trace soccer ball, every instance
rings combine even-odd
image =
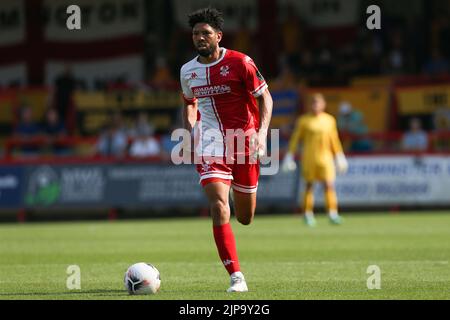
[[[160,276],[160,272],[152,264],[146,263],[136,263],[129,267],[125,274],[124,279],[124,283],[126,288],[130,295],[134,295],[155,294],[159,291],[161,282]]]

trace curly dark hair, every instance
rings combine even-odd
[[[207,8],[200,9],[188,15],[190,28],[194,28],[197,23],[204,23],[208,24],[215,29],[219,31],[223,30],[224,19],[223,18],[222,12],[214,8],[209,7]]]

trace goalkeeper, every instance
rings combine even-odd
[[[316,226],[316,221],[314,215],[314,194],[313,190],[314,182],[320,182],[324,184],[325,200],[328,211],[328,215],[331,223],[337,225],[341,224],[342,220],[338,213],[338,205],[336,193],[334,185],[335,177],[335,160],[338,173],[343,174],[347,172],[348,166],[337,131],[336,121],[334,117],[324,111],[326,106],[326,102],[323,94],[313,94],[310,106],[310,112],[302,116],[297,120],[296,125],[289,144],[289,151],[284,158],[281,169],[285,172],[295,170],[297,166],[295,160],[295,155],[300,141],[302,144],[302,175],[306,184],[301,206],[304,214],[305,222],[308,226]]]

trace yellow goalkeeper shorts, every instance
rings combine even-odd
[[[332,182],[335,180],[336,176],[335,170],[334,163],[324,165],[322,164],[315,164],[303,167],[302,170],[302,175],[303,177],[306,182],[323,181]]]

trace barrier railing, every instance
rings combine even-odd
[[[63,137],[51,138],[43,136],[37,136],[32,138],[14,137],[6,139],[4,156],[1,162],[18,163],[81,163],[85,162],[108,163],[114,163],[121,161],[136,163],[143,162],[164,162],[167,160],[165,156],[161,155],[141,158],[133,157],[126,153],[122,156],[103,156],[97,152],[96,147],[98,141],[98,137]],[[29,148],[31,147],[37,149],[31,156],[25,156],[21,153],[15,154],[15,148]],[[72,151],[61,155],[51,151],[53,149],[62,147],[68,148]],[[134,142],[133,138],[128,138],[128,147]]]

